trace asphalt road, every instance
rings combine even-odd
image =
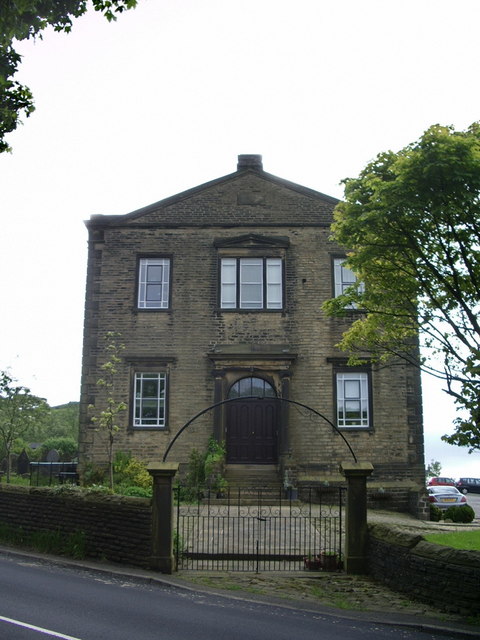
[[[65,640],[289,640],[295,639],[378,640],[383,639],[416,640],[438,640],[456,636],[434,632],[427,632],[323,614],[192,591],[95,572],[60,566],[26,557],[22,558],[7,554],[0,557],[0,640],[40,640],[47,637]]]

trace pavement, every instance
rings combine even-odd
[[[429,605],[415,601],[376,582],[368,576],[358,576],[341,573],[301,572],[245,572],[181,571],[169,576],[153,571],[98,561],[79,561],[51,555],[35,553],[1,545],[0,555],[18,558],[34,558],[41,562],[54,563],[59,565],[127,580],[134,580],[176,589],[201,591],[235,599],[239,599],[314,612],[322,615],[369,621],[377,623],[421,630],[454,638],[480,638],[480,615],[470,621],[464,616],[444,612]],[[460,526],[419,521],[405,514],[391,514],[384,512],[369,512],[369,522],[388,522],[416,531],[451,530]],[[469,527],[480,528],[480,518]]]

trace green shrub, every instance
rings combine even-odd
[[[134,497],[151,498],[152,496],[152,489],[144,488],[140,486],[129,486],[122,489],[122,495]]]
[[[132,458],[131,453],[122,451],[116,451],[113,464],[113,470],[115,474],[121,474],[124,472]]]
[[[188,548],[183,537],[177,532],[179,531],[174,530],[173,535],[173,553],[176,558],[182,558],[186,552]]]
[[[81,531],[76,531],[69,534],[63,534],[59,531],[54,531],[41,529],[26,533],[21,526],[12,526],[0,521],[0,541],[7,544],[15,545],[24,547],[45,553],[53,553],[70,556],[79,559],[83,559],[86,554],[86,540],[85,533]]]
[[[52,437],[46,439],[41,446],[42,454],[44,457],[50,450],[54,449],[58,451],[61,461],[70,461],[77,456],[78,448],[78,444],[72,437]]]
[[[29,486],[30,484],[30,480],[29,476],[22,476],[15,473],[11,473],[10,480],[10,484],[17,485],[25,486]]]
[[[124,452],[120,451],[116,453],[113,465],[115,490],[120,493],[126,496],[125,490],[129,487],[138,487],[151,492],[152,484],[152,477],[148,472],[145,464],[139,460],[131,456],[131,452]]]
[[[454,506],[450,507],[445,511],[444,518],[449,519],[457,523],[468,523],[472,522],[475,517],[475,512],[470,505],[466,505],[462,506]]]
[[[35,449],[30,448],[28,445],[24,447],[25,451],[29,458],[30,462],[37,462],[41,461],[42,455],[42,447],[38,447]]]
[[[196,448],[192,449],[189,458],[188,470],[179,495],[180,500],[190,502],[198,499],[202,497],[205,489],[209,489],[218,492],[224,492],[227,488],[227,482],[224,477],[225,457],[225,445],[219,442],[212,436],[208,443],[206,453],[201,453]]]
[[[437,522],[438,522],[442,519],[443,515],[442,510],[437,506],[433,504],[430,504],[430,521]]]
[[[101,494],[112,495],[114,492],[110,488],[110,487],[103,484],[92,484],[87,487],[82,487],[82,492],[88,495],[95,494]]]
[[[41,446],[36,449],[31,449],[28,442],[21,438],[16,438],[13,444],[12,453],[19,455],[24,449],[30,461],[36,461],[40,459],[41,453]],[[0,454],[1,457],[1,451]]]
[[[152,476],[148,472],[144,463],[134,458],[132,458],[129,462],[124,472],[125,479],[133,486],[151,490],[152,486]]]
[[[227,488],[227,483],[224,477],[224,472],[226,451],[224,443],[219,443],[215,438],[211,437],[209,441],[204,463],[204,473],[207,486],[216,491],[223,491]]]
[[[185,487],[197,488],[203,486],[205,482],[205,455],[200,453],[195,447],[190,453],[187,474],[185,480]]]
[[[83,476],[83,483],[85,486],[98,485],[103,485],[105,478],[106,472],[105,468],[103,468],[96,466],[91,463],[86,463],[85,466]]]
[[[68,537],[64,540],[63,547],[63,553],[68,556],[72,557],[76,559],[81,559],[85,558],[86,554],[86,537],[84,531],[77,531],[67,536]]]

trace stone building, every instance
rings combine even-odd
[[[187,421],[214,404],[218,405],[195,419],[173,445],[168,460],[186,464],[193,447],[203,451],[212,435],[226,444],[228,471],[246,472],[253,467],[283,482],[307,483],[339,480],[339,461],[352,459],[345,437],[359,460],[371,461],[375,467],[369,483],[382,491],[419,488],[424,484],[423,442],[420,381],[417,369],[401,363],[391,367],[347,367],[345,355],[334,346],[358,311],[353,310],[346,319],[331,318],[322,313],[321,304],[352,283],[353,274],[341,265],[346,253],[328,239],[336,199],[264,172],[260,155],[241,155],[235,172],[125,215],[94,215],[87,223],[89,244],[81,407],[80,463],[105,464],[106,451],[102,437],[92,426],[88,406],[101,410],[104,401],[102,388],[96,385],[105,359],[104,338],[108,331],[118,331],[125,346],[117,378],[117,392],[128,405],[114,446],[145,461],[160,460],[170,442]]]

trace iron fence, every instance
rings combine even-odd
[[[273,493],[269,489],[236,488],[220,494],[207,489],[191,492],[180,486],[176,488],[176,516],[175,553],[177,569],[189,570],[262,571],[294,571],[305,568],[326,570],[332,564],[337,569],[341,567],[344,533],[344,487],[303,487],[298,496],[280,491]]]
[[[30,486],[40,486],[69,483],[78,484],[77,462],[29,462],[30,478]]]

